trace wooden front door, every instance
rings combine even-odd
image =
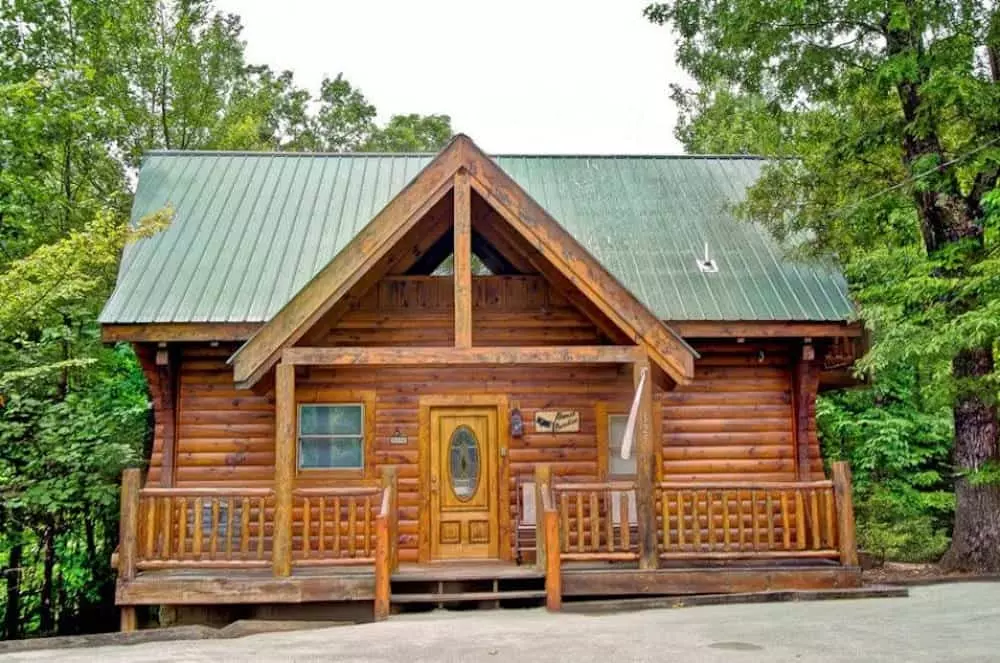
[[[498,420],[496,408],[480,407],[443,407],[430,409],[431,428],[429,461],[430,521],[430,550],[432,559],[491,559],[499,557],[498,479]]]

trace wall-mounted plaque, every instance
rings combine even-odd
[[[537,411],[534,418],[536,431],[539,432],[562,433],[579,432],[580,426],[580,416],[578,411],[552,411]]]
[[[390,445],[406,445],[408,442],[408,436],[404,435],[397,429],[389,439]]]

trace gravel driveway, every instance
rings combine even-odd
[[[500,663],[646,661],[720,662],[887,661],[1000,661],[1000,583],[981,582],[912,588],[910,598],[852,600],[701,607],[599,615],[550,614],[540,609],[434,613],[400,616],[381,623],[294,632],[257,635],[235,640],[153,643],[121,647],[39,651],[0,656],[0,663],[23,661],[134,663],[197,661],[361,661],[408,663],[439,661]]]

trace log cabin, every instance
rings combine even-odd
[[[288,605],[365,605],[375,619],[411,604],[544,602],[551,610],[576,597],[662,595],[847,587],[859,584],[849,467],[823,461],[814,420],[817,392],[843,384],[861,335],[842,276],[822,266],[794,262],[764,230],[734,217],[733,209],[766,161],[744,156],[488,156],[461,134],[437,154],[329,154],[166,151],[147,154],[139,174],[133,214],[136,219],[169,205],[175,213],[168,229],[126,248],[115,289],[100,317],[104,341],[131,343],[147,377],[155,426],[148,466],[123,475],[117,593],[124,629],[136,628],[136,606],[237,606],[247,613]]]

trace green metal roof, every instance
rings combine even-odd
[[[125,249],[116,289],[99,317],[102,323],[266,322],[329,261],[432,159],[434,155],[184,152],[153,152],[144,159],[132,212],[135,220],[170,203],[176,212],[169,229]],[[842,276],[821,266],[791,262],[763,229],[734,218],[728,209],[758,177],[764,160],[746,157],[642,156],[540,156],[510,155],[493,159],[659,318],[669,321],[698,320],[845,320],[853,313]],[[719,272],[703,274],[697,264],[707,245]]]

